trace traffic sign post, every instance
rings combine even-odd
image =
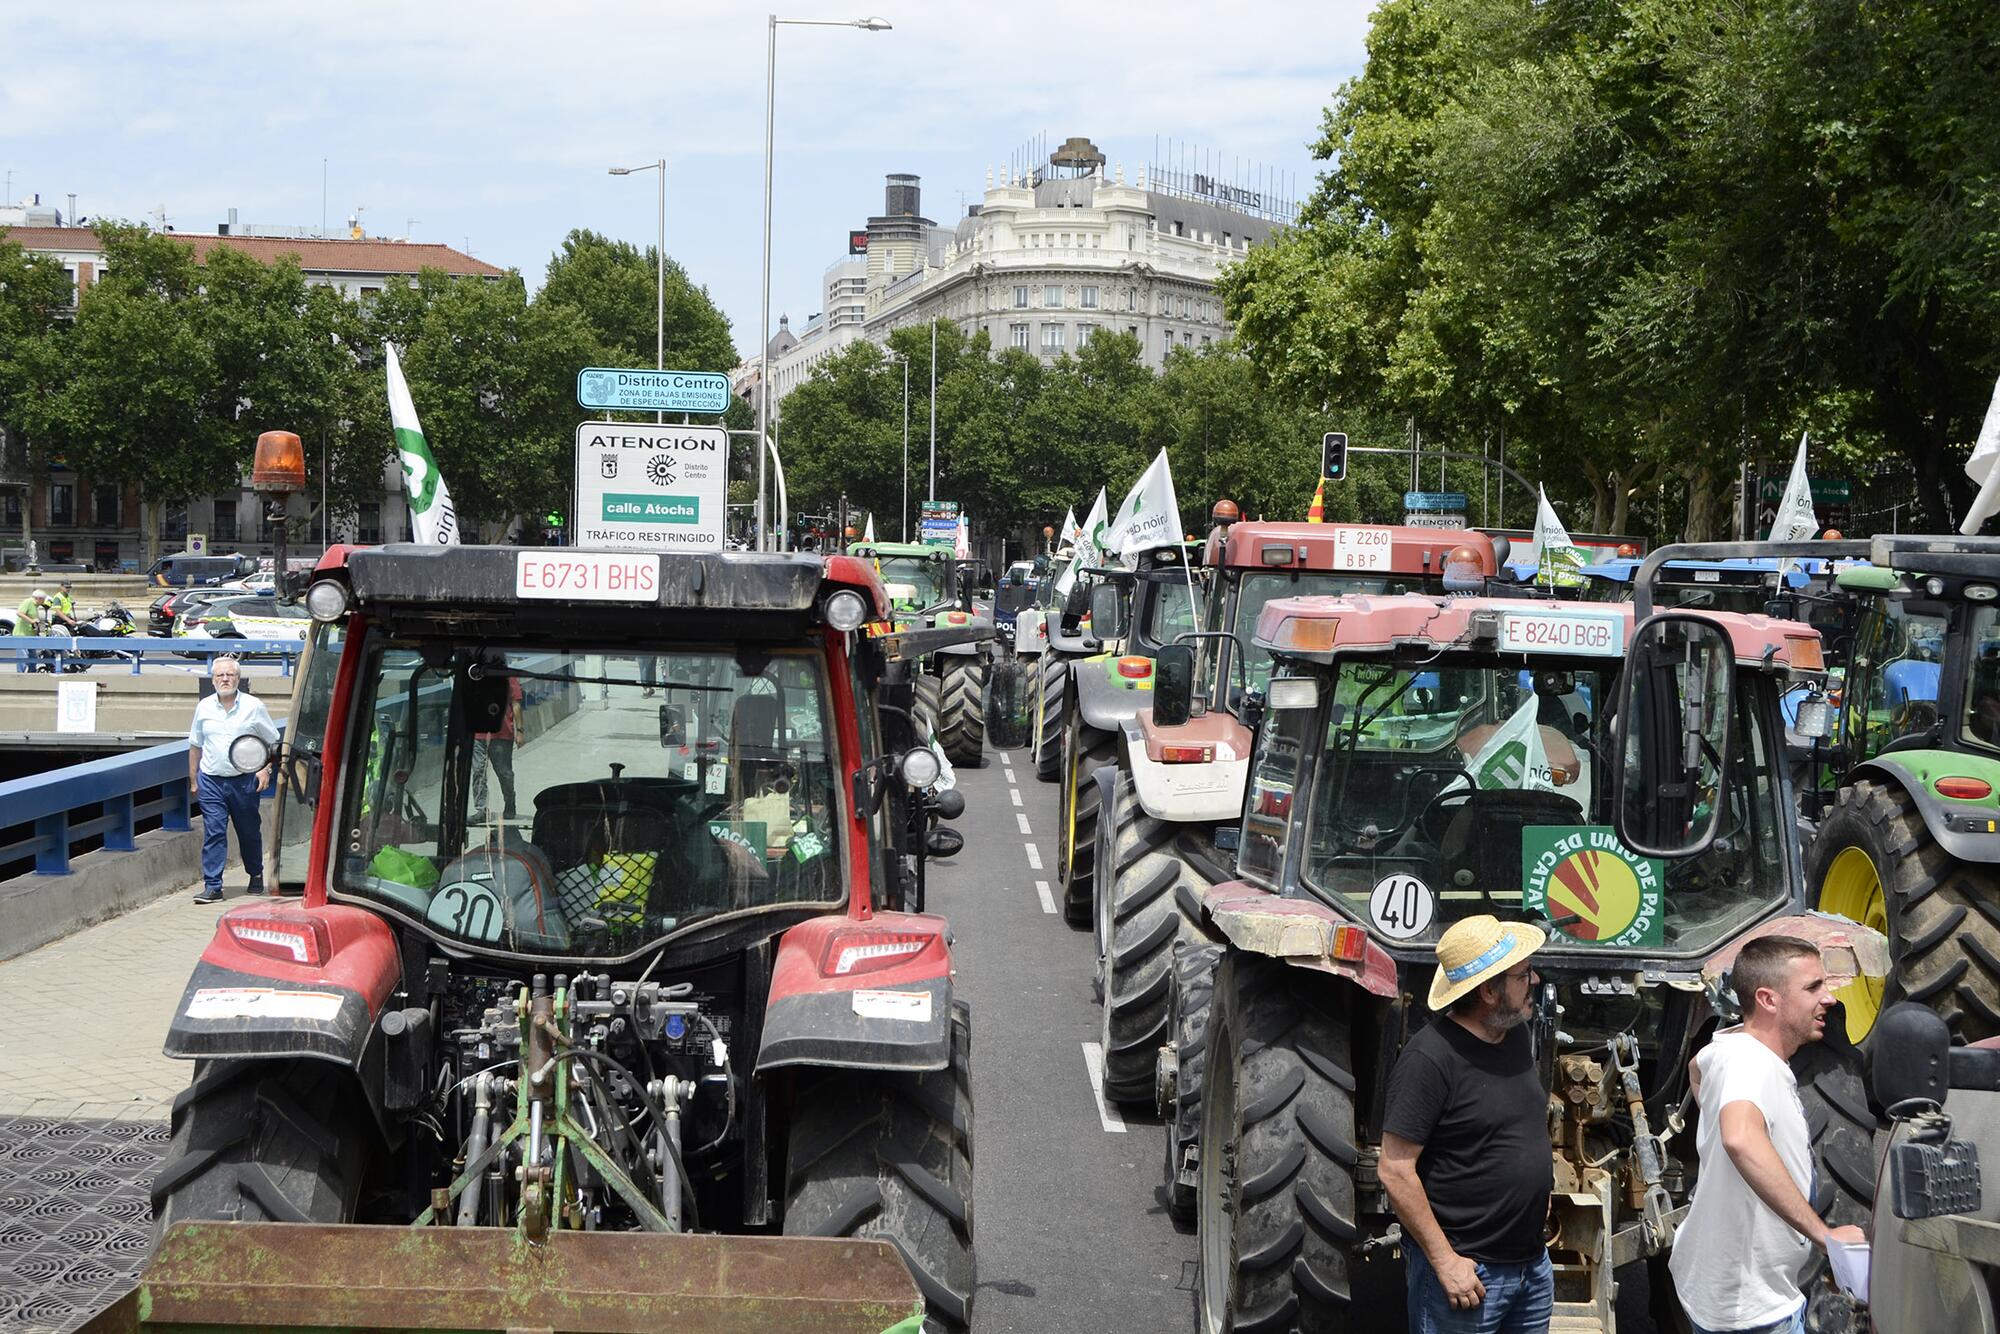
[[[578,372],[577,397],[581,407],[625,411],[662,411],[712,414],[726,412],[731,398],[728,376],[716,373],[669,370],[587,368]]]
[[[656,425],[594,421],[581,424],[576,435],[576,502],[570,541],[577,546],[615,549],[684,551],[721,550],[724,544],[729,433],[721,427]]]

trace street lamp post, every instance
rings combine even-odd
[[[664,253],[666,202],[665,175],[666,160],[661,159],[653,163],[631,168],[615,167],[609,169],[609,175],[626,176],[647,170],[657,170],[659,190],[658,225],[658,243],[656,253],[656,371],[664,371]],[[664,423],[664,410],[656,413],[656,422]]]
[[[909,442],[909,363],[907,357],[890,348],[887,355],[901,363],[903,374],[903,475],[901,517],[901,541],[908,542]]]
[[[931,324],[929,414],[930,422],[928,499],[935,503],[936,423],[936,348],[937,322],[934,317]]]
[[[764,171],[761,339],[759,347],[757,484],[753,548],[760,551],[769,549],[766,516],[766,452],[770,447],[770,375],[768,356],[770,337],[770,301],[773,197],[772,192],[776,37],[778,26],[841,26],[873,31],[891,30],[892,24],[878,16],[853,20],[789,20],[770,14],[767,21],[767,84]]]

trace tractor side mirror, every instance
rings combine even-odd
[[[1164,646],[1158,651],[1155,665],[1153,711],[1154,724],[1162,726],[1178,726],[1186,723],[1191,715],[1195,660],[1195,651],[1193,645],[1178,643]]]
[[[1675,859],[1697,855],[1714,842],[1727,801],[1735,659],[1728,635],[1717,623],[1696,615],[1669,611],[1649,618],[1638,627],[1626,656],[1620,715],[1612,768],[1620,784],[1616,810],[1616,830],[1623,845],[1642,856]]]
[[[940,791],[932,795],[930,802],[933,810],[940,819],[948,821],[959,819],[965,812],[965,799],[962,793],[954,788]]]
[[[965,842],[963,834],[958,830],[946,827],[937,827],[926,832],[925,839],[925,849],[927,857],[938,858],[949,858],[961,851]]]
[[[1101,642],[1120,637],[1124,632],[1122,591],[1114,584],[1107,582],[1094,586],[1090,592],[1089,601],[1093,636]]]
[[[663,748],[677,747],[686,743],[685,725],[681,709],[677,706],[664,704],[659,706],[658,713],[660,743]]]
[[[272,760],[273,748],[262,738],[254,734],[247,733],[238,737],[228,745],[227,754],[230,764],[240,773],[256,773]]]
[[[1871,1045],[1872,1087],[1876,1099],[1884,1109],[1892,1109],[1901,1103],[1920,1100],[1943,1106],[1949,1089],[1950,1032],[1943,1018],[1927,1006],[1908,1001],[1890,1006],[1878,1019],[1878,1036]]]

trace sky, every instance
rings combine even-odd
[[[242,223],[341,229],[352,214],[369,234],[448,244],[523,274],[533,289],[567,232],[583,227],[646,247],[659,235],[659,191],[653,171],[615,179],[606,169],[667,160],[666,249],[729,317],[740,354],[755,350],[759,325],[767,8],[713,0],[634,4],[349,0],[333,5],[92,0],[84,5],[0,5],[0,171],[9,203],[32,197],[76,213],[212,233],[234,207]],[[892,30],[781,25],[777,41],[771,322],[788,313],[795,328],[820,309],[822,270],[845,255],[846,233],[881,211],[886,173],[920,174],[925,215],[950,225],[981,195],[989,172],[1034,138],[1087,137],[1130,177],[1167,140],[1204,147],[1216,163],[1258,162],[1306,196],[1319,168],[1309,152],[1332,92],[1363,65],[1370,4],[1357,0],[1239,0],[1232,4],[1090,0],[963,3],[958,0],[792,0],[781,19],[888,19]]]

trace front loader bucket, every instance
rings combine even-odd
[[[921,1324],[919,1292],[895,1249],[884,1241],[626,1232],[554,1231],[545,1244],[531,1244],[513,1229],[192,1222],[170,1227],[134,1290],[83,1327],[84,1334],[243,1329],[411,1330],[578,1332],[701,1331],[705,1334],[885,1334],[915,1334]]]

